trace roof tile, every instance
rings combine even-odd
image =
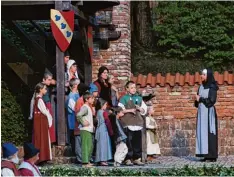
[[[178,73],[176,73],[175,78],[175,84],[180,84],[180,74]]]
[[[189,84],[190,75],[189,72],[186,72],[185,77],[185,83]]]
[[[147,84],[151,85],[152,81],[152,75],[153,74],[149,73],[146,80],[146,84]]]
[[[229,75],[228,71],[225,71],[224,74],[224,82],[228,82],[228,75]]]
[[[185,76],[184,75],[180,75],[180,86],[183,86],[185,82],[185,78],[184,80]]]
[[[184,75],[180,74],[181,73],[177,73],[174,75],[172,75],[169,73],[166,74],[165,77],[160,74],[162,73],[156,73],[158,74],[154,75],[150,73],[146,76],[140,74],[137,76],[133,76],[132,75],[131,80],[141,87],[145,87],[148,85],[152,86],[150,87],[155,87],[158,85],[162,87],[166,85],[164,84],[167,84],[173,87],[173,86],[177,84],[181,86],[183,86],[186,84],[192,86],[196,84],[200,84],[201,82],[201,78],[199,72],[197,72],[193,75],[189,75],[191,74],[188,72]],[[214,71],[214,77],[218,84],[221,85],[226,84],[230,85],[234,84],[234,74],[230,73],[227,71],[224,72],[224,74],[220,74],[216,71],[215,73]]]
[[[165,86],[165,77],[162,76],[160,79],[160,84],[158,85],[162,86]]]
[[[201,77],[198,71],[197,73],[196,71],[195,76],[195,81],[193,81],[197,84],[199,84],[201,79]]]
[[[156,77],[154,76],[152,76],[151,87],[155,87],[156,85]]]

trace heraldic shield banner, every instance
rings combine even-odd
[[[72,39],[74,28],[74,11],[70,11],[66,12],[60,11],[53,9],[51,9],[51,15],[50,13],[51,23],[51,27],[53,35],[57,43],[57,44],[62,52],[65,52],[68,47],[69,46]]]

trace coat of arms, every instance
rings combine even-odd
[[[74,12],[72,11],[65,12],[56,10],[55,9],[51,9],[51,15],[50,13],[51,23],[51,27],[53,35],[56,41],[58,46],[59,46],[60,50],[64,52],[68,47],[69,46],[72,39],[74,28]]]

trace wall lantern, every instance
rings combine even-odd
[[[99,30],[100,38],[104,40],[107,40],[108,38],[108,29],[104,28],[100,28]]]
[[[93,55],[95,59],[97,56],[97,59],[100,54],[100,47],[99,42],[94,42],[93,45]]]
[[[96,19],[98,24],[108,24],[112,23],[112,11],[99,11],[97,12],[96,13]]]

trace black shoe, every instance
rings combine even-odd
[[[217,158],[207,158],[206,161],[209,162],[216,162],[217,160]]]
[[[199,162],[205,162],[206,160],[206,158],[202,158],[204,159],[198,159]]]

